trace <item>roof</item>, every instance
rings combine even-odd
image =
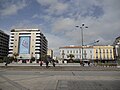
[[[58,49],[67,48],[82,48],[82,46],[75,46],[71,45],[73,46],[67,46],[61,47]],[[83,48],[93,48],[93,46],[83,46]]]
[[[22,29],[12,29],[11,32],[20,32],[25,31],[29,32],[34,31],[41,31],[38,29],[26,29],[20,28]]]

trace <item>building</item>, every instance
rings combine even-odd
[[[48,43],[46,38],[42,32],[38,29],[14,29],[12,30],[11,31],[10,39],[9,52],[9,56],[13,56],[14,53],[17,53],[18,55],[17,59],[20,60],[29,60],[33,57],[37,60],[42,59],[40,58],[44,55],[47,55],[47,45]]]
[[[53,59],[53,50],[52,49],[48,49],[47,52],[47,56],[48,56]]]
[[[2,31],[0,29],[0,58],[3,59],[3,57],[7,56],[8,55],[9,47],[9,35],[8,35]]]
[[[77,46],[71,45],[69,46],[62,47],[58,48],[60,49],[60,57],[63,59],[69,59],[68,56],[69,54],[73,54],[74,56],[74,58],[72,59],[77,60],[81,60],[79,59],[88,60],[86,59],[92,60],[93,58],[93,46],[83,46],[83,49],[82,46]],[[83,50],[83,57],[82,54],[82,48]]]
[[[105,63],[106,61],[109,62],[113,62],[114,60],[114,50],[113,52],[114,47],[109,45],[107,46],[93,46],[94,52],[94,60],[98,61],[96,62],[101,62]]]
[[[104,64],[105,61],[109,62],[107,61],[114,61],[114,57],[113,46],[108,46],[110,45],[106,46],[82,46],[84,47],[80,46],[76,46],[73,45],[69,46],[62,47],[58,48],[60,49],[60,55],[61,59],[65,60],[63,59],[70,59],[67,57],[69,54],[73,54],[74,56],[74,58],[72,59],[77,60],[81,60],[85,61],[88,60],[92,62],[96,61],[97,62],[98,62],[102,61]],[[82,49],[83,51],[83,57],[82,54]]]
[[[113,44],[114,48],[114,55],[116,60],[119,60],[118,63],[120,63],[120,40],[120,36],[116,38]]]

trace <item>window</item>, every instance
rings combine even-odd
[[[106,52],[108,53],[108,48]]]
[[[67,50],[67,53],[69,53],[69,50]]]
[[[72,53],[72,50],[69,52]]]
[[[103,48],[103,53],[105,53],[105,50]]]
[[[19,33],[19,35],[31,35],[31,33]]]
[[[91,49],[90,52],[91,53],[92,53]]]
[[[75,50],[73,50],[73,53],[75,53]]]
[[[112,53],[112,50],[110,48],[110,53]]]
[[[92,55],[90,55],[90,59],[92,59]]]
[[[98,53],[98,50],[96,48],[96,53]]]
[[[78,50],[76,50],[76,53],[78,53]]]
[[[79,53],[81,53],[81,50],[79,50]]]

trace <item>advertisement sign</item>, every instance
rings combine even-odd
[[[19,54],[29,54],[30,52],[30,36],[21,36],[19,39]]]

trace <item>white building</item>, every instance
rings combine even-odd
[[[74,58],[72,59],[77,60],[81,60],[86,61],[90,60],[92,62],[104,62],[102,63],[109,62],[115,62],[113,48],[114,47],[109,45],[107,46],[102,45],[104,46],[100,45],[102,46],[82,46],[84,47],[80,46],[76,46],[72,45],[70,46],[61,47],[59,48],[60,50],[60,57],[62,60],[67,59],[69,59],[68,55],[71,54],[75,55],[74,56]],[[82,54],[83,52],[83,56]]]
[[[16,58],[20,59],[29,60],[32,58],[30,57],[35,57],[36,60],[41,58],[42,55],[47,55],[47,45],[48,43],[46,38],[39,29],[15,29],[11,30],[10,40],[9,51],[9,56],[13,56],[14,52],[15,53],[19,54],[20,55]]]
[[[94,56],[93,55],[94,51],[93,53],[93,46],[83,46],[83,49],[82,46],[77,46],[71,45],[69,46],[62,47],[58,48],[60,49],[60,57],[63,59],[70,59],[67,57],[69,54],[73,54],[74,56],[73,60],[74,59],[82,59],[83,58],[85,60],[89,59],[89,60],[93,59]],[[83,57],[82,54],[82,48],[83,50]]]

